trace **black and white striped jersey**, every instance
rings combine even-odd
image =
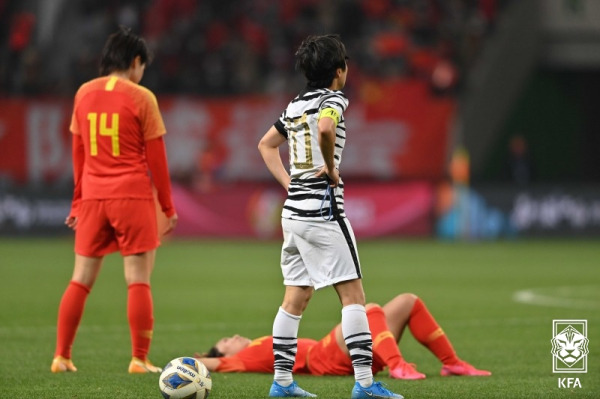
[[[337,120],[334,159],[335,166],[339,169],[346,138],[345,120],[343,114],[348,106],[348,100],[342,92],[328,89],[313,89],[307,88],[290,102],[275,124],[278,131],[288,139],[291,183],[288,190],[288,195],[283,208],[282,217],[296,220],[319,221],[327,221],[345,217],[344,208],[343,183],[340,177],[340,185],[329,192],[327,180],[322,177],[316,178],[315,174],[322,169],[325,165],[318,141],[318,129],[317,124],[323,110],[327,110]]]

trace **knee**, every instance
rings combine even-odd
[[[286,293],[281,307],[287,312],[296,315],[301,315],[307,307],[309,302],[315,290],[310,287],[300,288],[296,287],[286,289]]]
[[[410,306],[414,305],[414,304],[418,298],[418,296],[412,293],[406,293],[399,295],[399,297],[405,303]]]

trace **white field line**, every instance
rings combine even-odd
[[[600,309],[600,300],[597,298],[600,291],[600,286],[562,286],[564,287],[538,288],[532,288],[518,291],[514,293],[512,298],[515,302],[539,306],[557,307],[575,309]]]

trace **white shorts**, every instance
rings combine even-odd
[[[311,286],[317,289],[336,284],[340,282],[357,279],[362,277],[354,233],[348,220],[344,218],[336,221],[322,222],[299,221],[283,218],[282,223],[284,239],[281,256],[281,267],[285,285],[296,286]]]

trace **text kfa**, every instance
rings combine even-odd
[[[581,382],[580,382],[579,378],[558,378],[558,387],[561,388],[582,388]]]

